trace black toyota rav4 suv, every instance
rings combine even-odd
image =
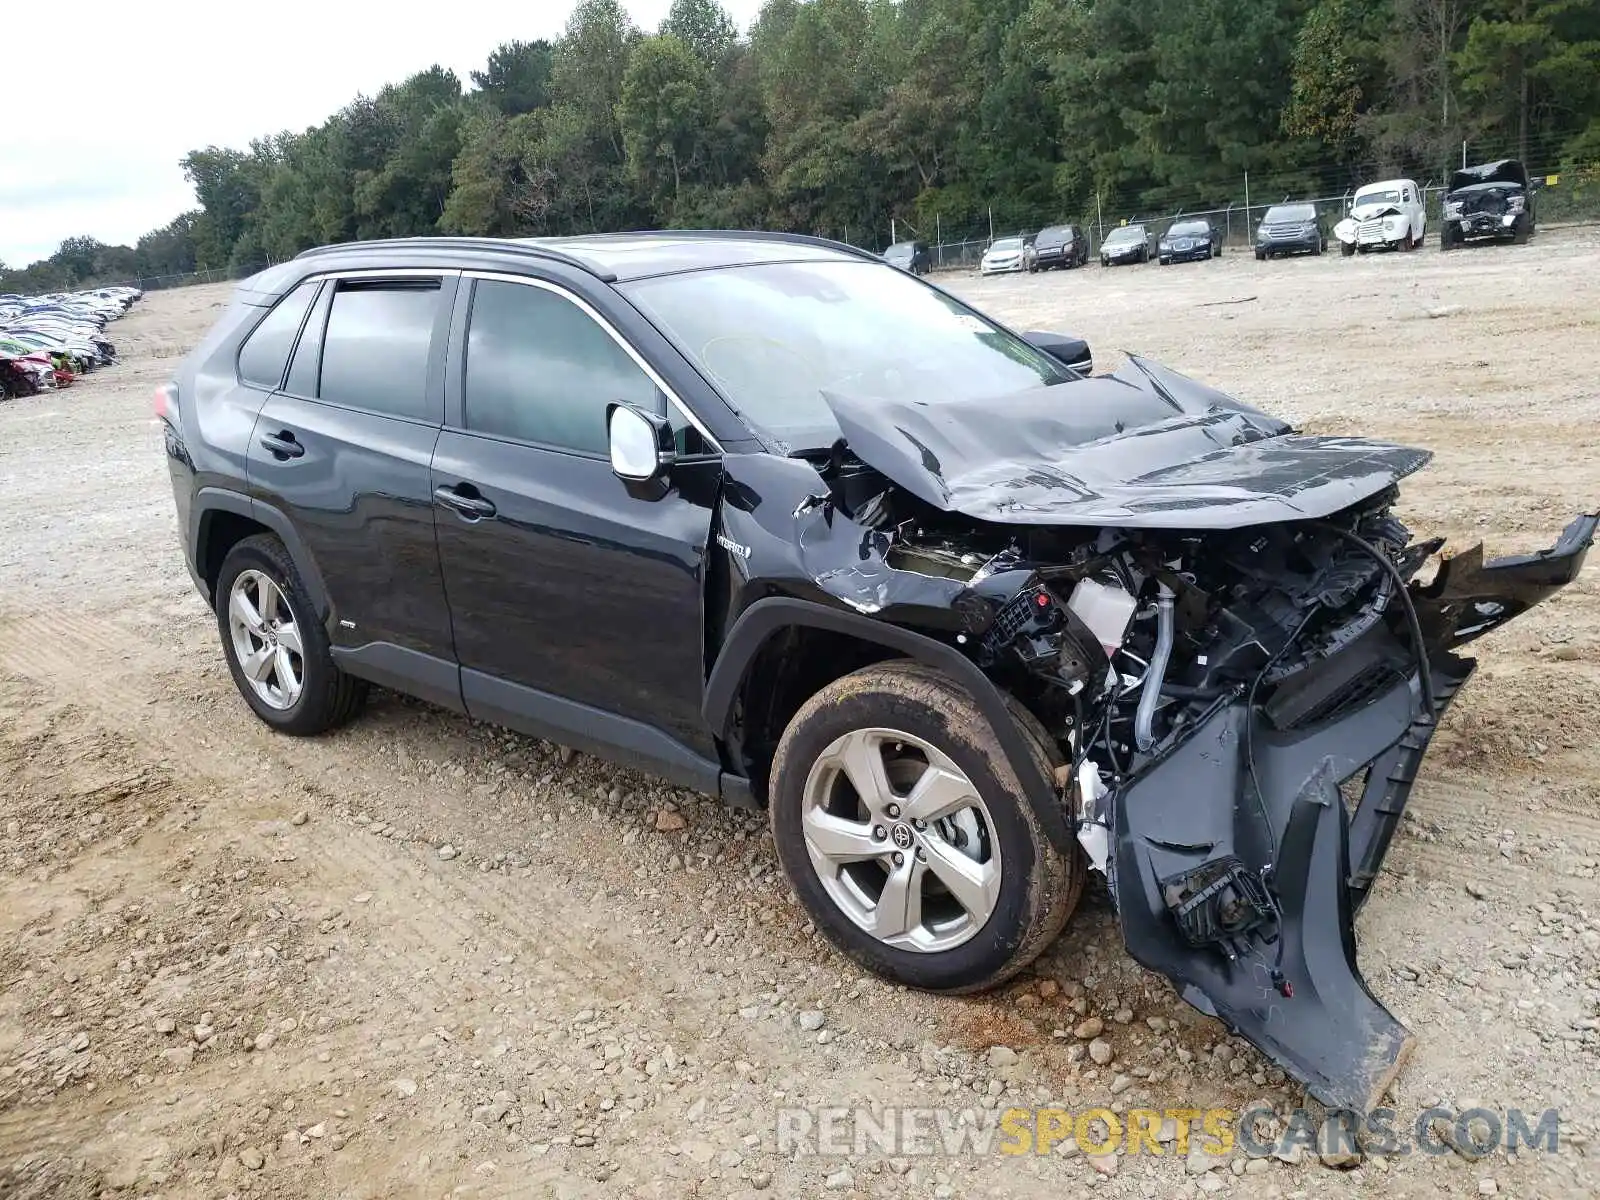
[[[189,567],[214,612],[232,677],[255,714],[284,733],[315,734],[353,716],[370,682],[625,762],[733,801],[767,807],[779,862],[817,925],[866,967],[918,987],[961,992],[998,983],[1032,960],[1064,924],[1091,870],[1109,882],[1130,953],[1259,1045],[1330,1105],[1353,1106],[1382,1091],[1411,1039],[1360,980],[1351,915],[1373,884],[1437,720],[1474,667],[1456,651],[1571,581],[1594,535],[1596,517],[1579,516],[1549,551],[1490,562],[1469,549],[1414,579],[1441,542],[1414,539],[1393,512],[1397,482],[1427,463],[1428,452],[1364,438],[1302,436],[1281,420],[1137,355],[1111,376],[1086,376],[1081,340],[1013,332],[924,281],[853,248],[806,238],[708,232],[528,242],[426,238],[317,249],[245,281],[226,314],[157,396]]]

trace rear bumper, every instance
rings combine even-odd
[[[1525,611],[1574,579],[1596,534],[1595,514],[1574,520],[1549,550],[1484,563],[1480,547],[1447,560],[1429,585],[1411,587],[1432,669],[1436,709],[1425,714],[1417,671],[1377,694],[1355,697],[1321,724],[1285,730],[1274,726],[1263,703],[1252,708],[1241,687],[1221,697],[1189,735],[1141,765],[1115,797],[1113,887],[1127,948],[1136,961],[1171,978],[1187,1002],[1227,1023],[1330,1106],[1365,1112],[1376,1106],[1411,1048],[1411,1034],[1370,992],[1357,967],[1353,917],[1379,872],[1438,720],[1476,667],[1453,650]],[[1352,806],[1340,791],[1348,782],[1360,797]]]

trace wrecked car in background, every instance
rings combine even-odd
[[[1453,172],[1443,203],[1440,244],[1441,250],[1448,250],[1468,240],[1491,239],[1525,243],[1535,229],[1534,198],[1527,173],[1520,161],[1502,160]]]
[[[244,282],[231,309],[157,398],[185,550],[245,702],[282,732],[316,734],[354,716],[369,680],[768,810],[778,861],[819,930],[864,967],[919,989],[971,993],[1013,977],[1058,935],[1092,871],[1106,880],[1130,954],[1257,1046],[1327,1104],[1360,1108],[1379,1096],[1409,1047],[1409,1034],[1366,989],[1355,960],[1353,915],[1374,884],[1435,725],[1474,668],[1458,651],[1572,581],[1594,538],[1596,515],[1579,516],[1546,552],[1490,561],[1468,549],[1423,572],[1442,544],[1414,537],[1396,516],[1397,485],[1428,462],[1427,451],[1365,438],[1304,435],[1267,413],[1139,356],[1110,376],[1087,377],[1081,338],[1010,331],[942,290],[850,247],[788,235],[668,233],[548,240],[407,239],[314,250]],[[377,393],[366,382],[399,353],[408,365]],[[373,417],[373,406],[405,403],[403,422]]]
[[[1348,216],[1334,226],[1334,235],[1340,243],[1341,253],[1346,256],[1382,248],[1411,251],[1423,243],[1426,224],[1426,207],[1423,192],[1413,179],[1396,179],[1367,185],[1359,189],[1352,199]]]

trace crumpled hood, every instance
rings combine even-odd
[[[1351,211],[1351,218],[1357,221],[1362,221],[1392,215],[1403,215],[1401,208],[1395,204],[1384,202],[1360,204],[1353,207]]]
[[[1430,452],[1365,438],[1299,436],[1285,422],[1148,360],[1132,357],[1116,374],[1033,389],[1000,399],[932,403],[900,402],[826,394],[848,448],[858,459],[936,508],[1000,523],[1216,529],[1327,516],[1378,492],[1429,462]]]

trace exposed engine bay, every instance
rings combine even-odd
[[[1455,651],[1538,603],[1575,578],[1600,522],[1595,513],[1576,518],[1548,551],[1485,562],[1479,547],[1440,557],[1441,540],[1417,540],[1395,515],[1398,481],[1427,463],[1427,451],[1359,438],[1305,436],[1265,413],[1147,360],[1133,358],[1117,373],[992,401],[921,404],[828,396],[843,435],[833,447],[750,468],[729,457],[724,532],[743,558],[785,554],[794,588],[937,641],[966,659],[984,685],[1019,700],[1055,739],[1064,763],[1050,780],[1018,780],[1108,884],[1131,956],[1172,980],[1186,1000],[1252,1041],[1326,1104],[1357,1109],[1374,1105],[1409,1051],[1410,1034],[1369,992],[1356,965],[1353,916],[1377,877],[1438,719],[1476,665]]]

